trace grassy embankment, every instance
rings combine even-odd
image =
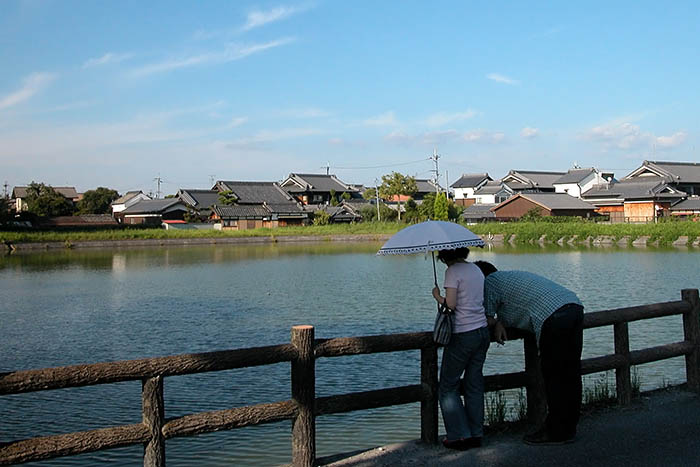
[[[516,243],[528,243],[537,242],[544,234],[546,242],[555,242],[561,239],[568,241],[576,236],[575,242],[580,243],[590,237],[608,236],[618,241],[626,237],[629,243],[642,236],[647,236],[649,244],[658,241],[658,245],[669,245],[682,236],[687,236],[690,242],[700,236],[700,223],[689,221],[676,221],[662,222],[655,224],[604,224],[589,222],[574,221],[566,222],[555,222],[537,221],[533,222],[491,223],[469,226],[471,230],[480,235],[485,236],[489,234],[503,234],[506,242],[514,234]]]
[[[272,229],[267,228],[236,231],[198,230],[168,230],[153,228],[135,229],[137,228],[73,231],[0,231],[0,242],[8,242],[13,244],[24,243],[33,243],[99,241],[155,239],[219,238],[254,237],[311,236],[326,237],[336,235],[376,235],[393,234],[405,225],[396,223],[370,222],[355,224],[341,224],[321,226],[287,227]]]
[[[288,227],[273,229],[256,229],[239,231],[190,230],[138,229],[121,229],[88,231],[0,232],[0,242],[19,243],[29,243],[99,241],[142,239],[215,238],[260,236],[265,237],[298,236],[314,236],[325,237],[337,235],[382,235],[393,234],[406,225],[397,223],[370,222],[354,224],[339,224],[320,226]],[[555,242],[560,239],[567,241],[576,236],[576,242],[580,242],[589,237],[609,236],[618,241],[627,236],[629,242],[643,236],[649,236],[648,242],[653,243],[657,241],[659,245],[668,245],[682,236],[687,236],[691,242],[700,236],[700,223],[688,221],[662,222],[655,224],[602,224],[578,221],[558,222],[542,221],[531,222],[489,223],[469,226],[471,230],[480,235],[503,234],[506,242],[514,234],[516,243],[526,243],[537,242],[544,234],[547,242]]]

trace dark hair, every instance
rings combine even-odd
[[[486,277],[492,273],[497,271],[497,269],[494,265],[489,262],[483,261],[475,261],[474,264],[478,267],[479,267],[485,277]]]
[[[449,261],[453,261],[467,258],[469,254],[469,249],[465,247],[455,249],[447,250],[439,250],[438,255],[438,259],[444,263]]]

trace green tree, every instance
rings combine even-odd
[[[535,207],[533,207],[524,214],[520,219],[522,221],[531,222],[535,222],[542,219],[542,215],[541,208]]]
[[[38,216],[51,217],[72,215],[74,209],[73,202],[54,190],[51,186],[41,183],[31,182],[27,189],[27,195],[26,199],[28,211]]]
[[[451,220],[457,220],[461,217],[464,210],[464,207],[457,204],[450,200],[448,203],[448,218]]]
[[[382,221],[392,221],[396,219],[397,215],[396,210],[392,209],[384,204],[380,202],[379,209],[379,213]],[[377,208],[375,204],[370,206],[365,206],[360,209],[360,212],[363,218],[363,221],[377,221]]]
[[[404,215],[407,222],[414,222],[422,220],[422,216],[419,210],[416,202],[411,198],[409,198],[406,203],[405,211]]]
[[[425,195],[422,202],[418,208],[419,212],[423,219],[434,219],[434,213],[435,193],[430,193]]]
[[[325,211],[321,210],[319,210],[314,212],[313,221],[313,225],[328,225],[330,222],[330,214]]]
[[[346,201],[350,200],[351,198],[351,196],[349,192],[343,192],[341,196],[342,199]]]
[[[338,205],[337,192],[333,189],[331,189],[330,192],[330,199],[329,201],[331,206],[336,206]]]
[[[448,221],[448,203],[446,195],[441,192],[436,195],[434,204],[433,213],[433,218],[436,220]]]
[[[413,196],[417,191],[417,185],[414,177],[404,175],[397,172],[393,172],[390,174],[382,176],[382,183],[379,188],[379,195],[386,199],[397,197],[398,201],[398,220],[401,221],[401,211],[402,207],[401,202],[401,196]]]
[[[238,200],[237,196],[230,190],[224,190],[218,193],[218,201],[223,205],[231,206],[236,204]]]
[[[10,211],[10,202],[8,198],[4,196],[0,196],[0,224],[5,224],[9,222],[12,218],[12,214]]]
[[[83,194],[83,198],[77,203],[77,209],[79,214],[105,214],[110,213],[111,203],[119,197],[119,193],[117,191],[103,187],[99,187],[96,189],[87,191]]]
[[[375,200],[376,198],[376,189],[374,188],[369,188],[364,191],[362,197],[366,200]]]

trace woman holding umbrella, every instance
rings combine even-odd
[[[439,399],[447,434],[443,443],[447,448],[463,450],[480,446],[483,434],[484,400],[483,392],[484,388],[482,368],[490,341],[483,304],[484,276],[476,265],[466,262],[470,247],[484,245],[484,240],[463,226],[452,222],[430,220],[406,227],[389,238],[376,255],[403,255],[430,252],[433,262],[434,298],[454,311],[455,320],[450,340],[444,350],[440,373]],[[448,266],[445,276],[445,297],[440,296],[434,257],[434,251],[439,251],[438,258]],[[463,403],[459,393],[460,376],[464,373],[465,402]]]
[[[490,337],[483,303],[484,277],[480,269],[474,264],[466,261],[469,252],[467,247],[439,250],[438,259],[448,266],[444,278],[445,296],[441,296],[439,287],[435,286],[432,292],[436,301],[446,305],[453,310],[455,319],[453,332],[450,341],[444,348],[440,371],[439,390],[439,400],[447,435],[443,442],[444,446],[451,449],[464,450],[481,446],[483,434],[484,406],[484,389],[483,366],[490,341]],[[464,372],[464,404],[459,393],[460,379]]]

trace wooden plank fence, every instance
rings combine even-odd
[[[421,438],[426,443],[438,443],[438,351],[429,332],[323,339],[315,339],[313,326],[296,326],[291,329],[291,344],[124,361],[0,373],[0,395],[12,394],[138,380],[142,381],[143,423],[22,440],[0,440],[0,465],[14,464],[138,444],[144,445],[144,467],[165,466],[167,439],[287,420],[292,420],[292,461],[294,466],[312,466],[316,464],[316,416],[420,402]],[[629,404],[632,394],[630,371],[631,366],[685,355],[687,385],[690,390],[700,393],[700,302],[697,289],[685,289],[677,301],[588,313],[584,317],[584,329],[613,325],[615,354],[582,360],[583,375],[615,369],[617,397],[620,404]],[[274,364],[291,362],[291,400],[186,415],[166,420],[163,393],[164,377]],[[315,397],[315,363],[316,359],[411,350],[421,350],[420,381],[413,385],[323,397]],[[534,422],[542,421],[546,408],[534,336],[509,329],[510,339],[524,339],[525,371],[485,376],[486,391],[526,387],[528,418]],[[684,335],[682,341],[634,351],[629,348],[628,322],[679,314],[683,316]]]

